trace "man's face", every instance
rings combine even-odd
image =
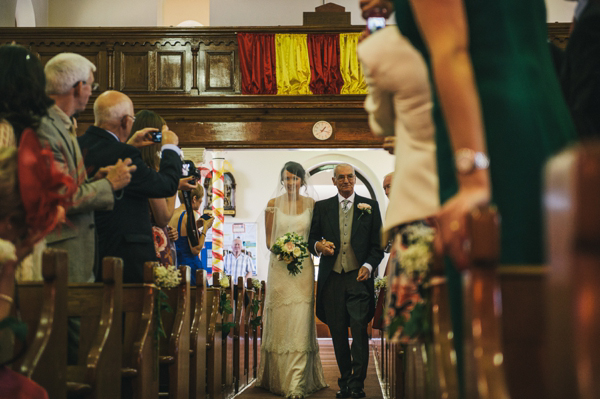
[[[233,252],[236,256],[240,254],[241,253],[242,245],[241,241],[239,240],[234,240],[233,245]]]
[[[387,197],[389,198],[391,187],[392,177],[393,176],[389,175],[385,177],[383,183],[383,188]]]
[[[91,70],[88,79],[85,83],[81,82],[78,87],[80,88],[76,93],[75,97],[76,101],[76,112],[80,112],[84,111],[86,107],[90,97],[92,93],[92,88],[94,84],[94,77]]]
[[[354,190],[354,186],[356,181],[356,177],[354,171],[352,167],[343,165],[337,168],[337,175],[332,178],[334,184],[337,188],[339,193],[342,197],[347,198],[353,194]]]

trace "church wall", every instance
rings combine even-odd
[[[90,0],[86,1],[74,0],[31,0],[36,13],[37,26],[71,26],[75,27],[92,26],[164,26],[175,25],[184,20],[194,19],[206,26],[256,26],[301,25],[303,11],[314,11],[315,7],[323,4],[322,0],[204,0],[197,1],[189,0]],[[546,0],[548,22],[570,22],[576,2],[561,0]],[[352,24],[357,25],[365,24],[359,13],[358,0],[335,0],[337,4],[344,6],[352,15]],[[13,26],[10,21],[6,22],[3,18],[0,26]],[[3,8],[16,0],[3,0]]]
[[[48,0],[48,26],[57,27],[67,26],[72,27],[105,27],[128,26],[160,26],[162,22],[163,0],[95,0],[91,1],[71,0]]]

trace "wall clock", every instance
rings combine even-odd
[[[313,132],[314,137],[320,140],[325,140],[329,139],[332,135],[333,131],[332,126],[329,122],[325,121],[317,121],[313,126],[312,132]]]

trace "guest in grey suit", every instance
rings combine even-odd
[[[338,380],[340,390],[336,393],[336,398],[365,398],[364,386],[369,358],[369,347],[367,326],[374,314],[374,278],[377,268],[383,257],[383,251],[380,244],[380,233],[382,221],[377,201],[360,196],[354,193],[356,178],[354,168],[348,164],[338,164],[334,170],[333,184],[338,188],[338,195],[315,204],[309,239],[309,248],[315,256],[321,256],[318,275],[316,314],[319,319],[328,325],[332,338],[336,359],[341,376]],[[353,342],[350,348],[348,338],[348,326],[351,330]]]
[[[46,81],[46,91],[55,104],[48,109],[48,115],[44,117],[37,132],[40,139],[52,149],[56,161],[66,173],[70,174],[79,185],[73,200],[73,206],[67,210],[67,223],[47,236],[47,245],[52,248],[68,250],[69,282],[93,282],[96,247],[94,216],[94,210],[112,210],[114,203],[114,191],[122,189],[128,184],[135,166],[130,166],[131,160],[122,161],[97,173],[92,179],[87,177],[82,156],[71,117],[85,108],[95,86],[93,73],[96,69],[93,63],[80,55],[72,53],[62,53],[49,60],[45,67]]]

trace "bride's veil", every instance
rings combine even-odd
[[[297,216],[307,213],[308,220],[312,219],[314,204],[318,199],[315,189],[311,183],[308,172],[297,162],[289,161],[282,168],[278,174],[274,189],[267,204],[265,204],[258,221],[258,233],[263,235],[258,242],[266,243],[266,247],[260,248],[258,252],[264,254],[258,256],[258,261],[268,264],[269,250],[276,239],[286,233],[295,232],[302,236],[307,243],[310,227],[310,223],[299,224]]]

